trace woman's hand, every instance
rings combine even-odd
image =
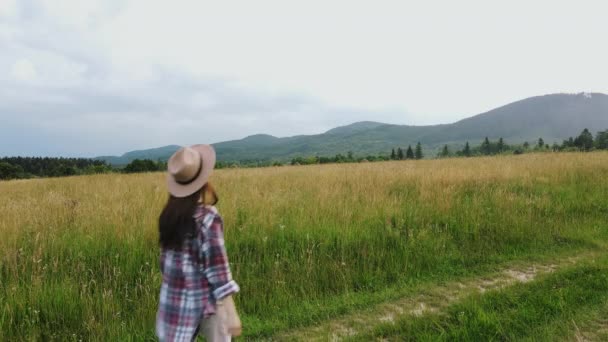
[[[231,336],[240,336],[242,332],[242,328],[240,319],[235,306],[232,296],[228,296],[223,298],[219,304],[223,308],[224,312],[223,316],[224,322],[223,322],[228,334]]]

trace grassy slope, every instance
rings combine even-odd
[[[402,288],[486,271],[504,261],[591,247],[605,238],[608,153],[586,154],[551,154],[488,158],[237,170],[221,170],[212,177],[221,194],[220,210],[225,218],[227,243],[235,277],[243,289],[237,298],[248,336],[267,336],[278,329],[304,325],[399,295]],[[4,182],[0,183],[0,232],[0,339],[76,338],[106,340],[152,338],[159,281],[156,240],[156,218],[166,198],[162,174],[112,175]]]

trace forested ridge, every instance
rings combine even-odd
[[[121,168],[109,165],[106,161],[96,159],[78,158],[22,157],[2,157],[0,161],[0,180],[67,176],[114,172],[130,173],[162,171],[166,169],[166,162],[159,160],[155,161],[148,159],[135,159],[125,166]],[[532,143],[526,142],[522,144],[507,144],[503,138],[493,141],[486,137],[479,145],[471,146],[467,141],[462,149],[454,149],[446,144],[435,157],[441,158],[452,157],[466,157],[508,154],[520,154],[532,152],[564,152],[602,150],[608,150],[608,130],[600,131],[594,136],[589,129],[585,129],[577,136],[566,139],[560,144],[554,143],[550,145],[541,137]],[[413,148],[411,144],[406,148],[398,147],[376,155],[357,155],[351,151],[344,154],[339,153],[332,157],[317,156],[300,157],[294,158],[288,163],[292,165],[339,163],[368,162],[394,160],[418,160],[424,158],[422,143],[418,142]],[[256,160],[246,160],[237,162],[228,162],[218,161],[216,165],[217,169],[229,167],[256,167],[281,166],[288,164],[280,161]]]

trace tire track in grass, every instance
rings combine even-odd
[[[467,279],[429,287],[415,295],[404,297],[395,301],[379,304],[369,309],[320,323],[319,325],[293,330],[273,336],[270,341],[338,341],[373,329],[376,325],[389,323],[406,316],[419,316],[440,311],[455,302],[475,293],[482,293],[507,287],[514,284],[530,282],[540,275],[550,273],[562,268],[576,264],[580,261],[593,258],[598,252],[584,252],[574,256],[561,257],[544,263],[540,262],[529,264],[514,263],[496,272],[486,276]]]
[[[600,310],[592,314],[589,319],[577,320],[576,319],[572,320],[572,325],[575,332],[573,341],[581,342],[594,341],[608,341],[608,300]]]
[[[352,342],[360,341],[479,341],[581,341],[581,331],[573,322],[588,322],[597,317],[608,298],[608,258],[602,257],[589,260],[585,260],[574,265],[561,268],[550,274],[539,275],[534,281],[525,284],[517,283],[505,288],[488,292],[484,294],[475,294],[450,305],[440,312],[419,317],[402,317],[394,323],[379,324],[373,330],[345,339]],[[606,339],[593,338],[593,340],[606,341]]]

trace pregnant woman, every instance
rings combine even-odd
[[[208,181],[215,164],[215,152],[210,145],[196,145],[179,149],[169,160],[167,180],[169,195],[169,199],[159,218],[160,245],[161,249],[160,264],[162,279],[156,325],[156,333],[161,341],[193,341],[201,332],[208,341],[230,341],[232,336],[238,336],[241,332],[241,324],[231,296],[240,289],[232,278],[224,243],[223,222],[215,206],[218,200],[218,196]]]

